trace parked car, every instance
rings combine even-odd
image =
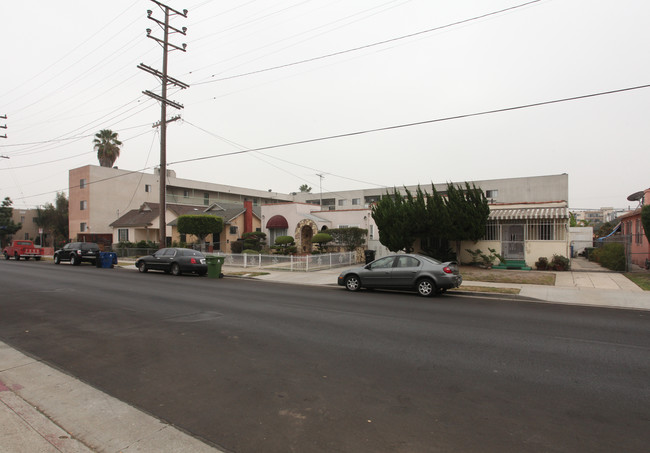
[[[206,257],[200,252],[195,250],[184,248],[163,248],[150,255],[139,258],[136,262],[136,267],[142,274],[150,270],[159,270],[176,275],[180,275],[183,273],[195,273],[199,275],[205,275],[207,271]]]
[[[95,264],[99,258],[100,254],[99,246],[95,243],[85,242],[72,242],[63,246],[63,248],[56,251],[53,256],[54,264],[59,264],[63,261],[69,261],[71,265],[79,265],[83,262],[87,262]]]
[[[11,256],[17,261],[21,259],[28,260],[33,257],[36,261],[40,260],[44,253],[44,250],[40,247],[36,247],[31,240],[15,240],[12,244],[8,245],[3,251],[4,259],[9,260]]]
[[[430,257],[416,254],[398,254],[380,258],[362,267],[349,269],[341,273],[338,278],[338,284],[345,287],[351,291],[357,291],[363,288],[403,289],[415,290],[422,296],[430,296],[460,286],[462,282],[457,263],[452,261],[443,263]]]

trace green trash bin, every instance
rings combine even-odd
[[[222,267],[225,261],[225,257],[221,256],[206,256],[207,265],[208,269],[208,278],[220,278],[223,276],[221,270],[222,272]]]

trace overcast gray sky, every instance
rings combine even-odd
[[[170,0],[165,3],[178,10],[189,9],[188,17],[172,16],[173,27],[187,27],[187,35],[171,35],[172,44],[187,43],[187,51],[169,53],[169,74],[191,86],[187,90],[170,89],[169,99],[183,103],[180,120],[168,126],[168,162],[178,177],[287,193],[306,183],[318,191],[320,173],[324,191],[569,173],[569,205],[571,209],[634,206],[625,197],[650,186],[650,88],[462,118],[454,117],[636,87],[650,84],[650,3],[646,0],[543,0],[534,2],[504,0]],[[151,171],[159,162],[159,134],[151,125],[160,119],[160,104],[141,93],[144,89],[160,93],[160,81],[136,67],[140,62],[161,70],[162,49],[144,30],[162,38],[162,29],[146,17],[148,8],[162,21],[163,10],[150,0],[35,0],[0,3],[0,38],[3,43],[0,94],[0,115],[7,115],[0,144],[0,163],[0,198],[11,197],[15,207],[32,207],[53,201],[57,191],[67,191],[69,169],[98,163],[91,139],[101,129],[113,129],[124,143],[116,165],[123,169]],[[238,154],[230,153],[420,122],[423,124]]]

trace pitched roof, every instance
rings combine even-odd
[[[207,207],[200,205],[166,204],[167,210],[173,212],[176,216],[187,215],[211,215],[224,218],[224,223],[228,224],[237,217],[246,211],[242,204],[220,203],[215,203]],[[137,209],[131,210],[110,224],[111,227],[145,227],[152,226],[155,219],[159,217],[159,203],[145,202]],[[253,215],[260,218],[262,209],[258,206],[253,206]],[[178,223],[176,218],[166,225],[174,226]]]

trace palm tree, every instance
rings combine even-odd
[[[97,157],[101,166],[104,167],[112,167],[117,158],[119,157],[120,151],[119,147],[122,146],[122,142],[117,139],[118,135],[119,134],[107,129],[98,131],[93,141],[94,147],[97,151]]]

